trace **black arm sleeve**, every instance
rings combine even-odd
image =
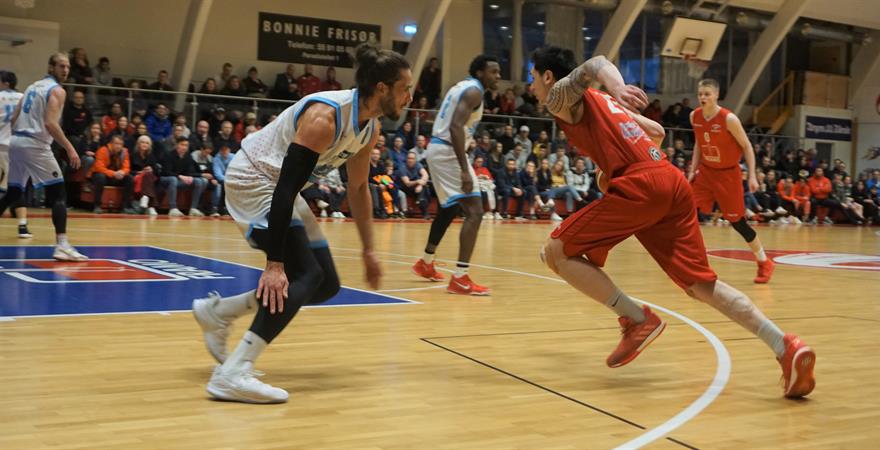
[[[268,228],[269,242],[267,246],[267,260],[283,263],[284,255],[284,239],[286,231],[289,226],[293,212],[295,197],[307,182],[317,163],[319,154],[304,146],[294,143],[289,146],[287,154],[283,161],[278,181],[274,191],[268,218]]]

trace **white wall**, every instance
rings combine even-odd
[[[0,17],[0,43],[0,68],[15,72],[18,79],[17,90],[22,91],[35,80],[43,77],[47,71],[49,55],[59,50],[59,27],[57,23],[14,18]],[[21,45],[13,46],[7,39],[30,41]]]

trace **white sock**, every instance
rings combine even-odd
[[[22,226],[27,225],[27,219],[25,218],[19,218],[19,226]]]
[[[57,234],[56,237],[56,242],[58,246],[65,247],[69,247],[70,245],[68,240],[66,234]]]
[[[784,341],[783,343],[784,334],[780,328],[768,319],[764,319],[759,328],[757,334],[760,339],[764,342],[773,350],[777,357],[782,357],[785,350]]]
[[[462,267],[462,263],[458,263],[454,275],[456,278],[462,277],[468,274],[469,267],[470,266],[466,264]]]
[[[222,365],[221,370],[224,373],[232,373],[251,369],[254,363],[259,356],[268,345],[263,339],[249,330],[246,331],[237,347]]]
[[[606,306],[611,309],[621,317],[627,317],[638,323],[644,322],[646,319],[643,308],[631,299],[619,289],[604,302]]]
[[[767,257],[763,247],[759,239],[756,238],[751,242],[748,243],[756,258],[759,262],[763,262],[767,261]]]
[[[237,295],[221,298],[214,308],[214,312],[223,320],[227,321],[232,320],[257,310],[256,290],[253,290]]]
[[[425,252],[422,258],[423,261],[427,264],[433,264],[435,255],[433,253],[429,253]]]
[[[145,196],[141,196],[139,204],[141,208],[147,208],[149,205],[149,197]]]

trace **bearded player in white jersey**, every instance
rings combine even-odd
[[[381,131],[377,118],[383,115],[395,121],[411,101],[412,75],[409,64],[400,54],[364,44],[357,49],[356,89],[320,92],[307,96],[283,112],[270,124],[247,137],[228,168],[225,183],[227,208],[251,245],[267,253],[267,263],[256,290],[228,297],[213,293],[207,298],[194,300],[193,312],[202,329],[209,352],[219,363],[207,387],[208,392],[217,399],[254,403],[278,403],[288,401],[288,392],[259,381],[253,368],[256,359],[273,339],[279,335],[303,305],[322,303],[338,293],[340,284],[327,243],[312,212],[299,193],[305,187],[348,161],[350,207],[362,242],[366,279],[372,288],[378,288],[382,270],[373,252],[372,221],[372,202],[368,182],[371,151]],[[255,310],[256,315],[251,326],[233,352],[227,356],[226,343],[231,321]]]

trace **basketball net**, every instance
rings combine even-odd
[[[688,76],[695,79],[701,79],[704,73],[708,68],[711,62],[709,61],[702,60],[690,55],[683,56],[685,61],[688,65]]]

